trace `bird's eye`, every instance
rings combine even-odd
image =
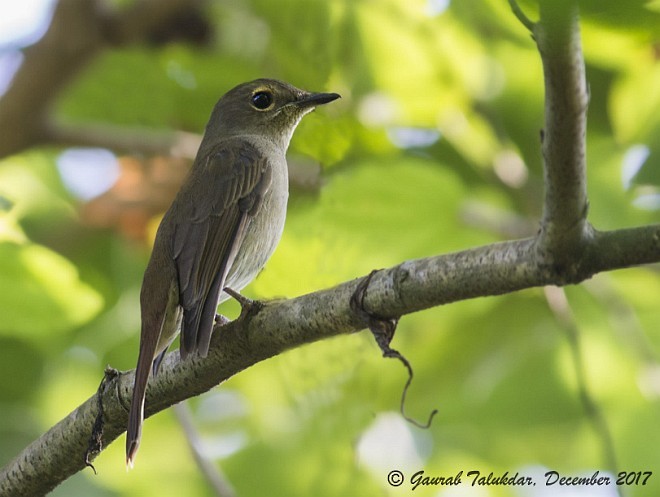
[[[265,91],[260,91],[255,93],[252,97],[251,101],[253,106],[257,109],[264,110],[271,106],[273,100],[272,93]]]

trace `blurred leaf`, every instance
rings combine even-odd
[[[22,337],[34,339],[45,333],[51,335],[65,332],[88,321],[97,314],[103,303],[101,297],[92,289],[80,281],[76,268],[66,259],[42,246],[35,244],[20,244],[9,242],[0,242],[0,278],[4,283],[0,288],[0,307],[3,317],[0,327],[0,334],[12,334],[21,329]]]
[[[612,92],[611,106],[614,126],[618,139],[627,143],[651,140],[657,141],[657,134],[653,135],[648,132],[660,129],[660,117],[657,110],[660,106],[660,63],[654,62],[651,58],[650,49],[647,56],[638,60],[634,69],[622,76],[618,83],[614,85]]]
[[[0,333],[0,362],[7,372],[21,372],[17,374],[0,375],[0,397],[3,403],[33,401],[42,377],[44,354],[40,352],[38,348],[17,337],[7,337]],[[12,422],[14,430],[21,423]],[[9,419],[5,418],[7,427],[9,427]]]

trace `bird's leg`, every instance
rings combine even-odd
[[[254,301],[244,296],[239,293],[228,287],[226,287],[222,290],[240,303],[239,304],[243,307],[252,305]]]
[[[248,315],[258,312],[264,305],[263,303],[257,300],[253,300],[246,297],[226,286],[223,290],[229,295],[233,298],[238,301],[241,306],[241,313],[238,319],[242,319]]]

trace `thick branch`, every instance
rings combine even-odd
[[[259,312],[215,331],[208,357],[204,359],[195,356],[181,363],[178,352],[169,353],[163,364],[161,372],[150,384],[147,394],[146,415],[151,415],[187,398],[201,394],[237,373],[265,359],[301,345],[340,334],[352,333],[361,329],[361,318],[352,313],[349,302],[359,280],[353,280],[329,289],[288,300],[268,302]],[[531,287],[566,283],[565,275],[544,261],[536,238],[489,245],[457,253],[406,262],[378,273],[373,277],[364,300],[367,310],[384,317],[393,317],[464,299],[502,294]],[[43,495],[70,476],[85,467],[84,457],[98,408],[98,400],[93,396],[26,449],[0,471],[0,497],[19,495]],[[587,244],[583,258],[574,265],[580,271],[571,275],[571,282],[575,283],[603,271],[660,261],[660,225],[602,233],[596,232]],[[103,448],[124,433],[134,376],[131,371],[110,381],[102,396],[104,416]]]
[[[59,0],[48,31],[40,41],[24,50],[25,60],[14,77],[10,86],[0,100],[0,157],[4,157],[48,140],[48,113],[54,100],[67,85],[101,50],[110,45],[139,41],[147,38],[160,23],[164,23],[184,10],[198,5],[201,0],[137,0],[127,9],[119,10],[109,9],[108,3],[97,0]]]
[[[50,28],[41,40],[24,51],[25,60],[15,75],[10,86],[0,101],[0,127],[3,131],[0,135],[0,157],[9,155],[39,143],[42,139],[42,125],[47,108],[54,98],[87,63],[103,44],[95,12],[96,3],[88,0],[62,0],[57,5]]]
[[[584,63],[581,47],[577,6],[575,0],[542,0],[540,4],[540,21],[534,25],[534,34],[543,63],[545,90],[545,126],[542,145],[545,176],[545,195],[542,227],[543,243],[559,264],[569,260],[574,256],[569,251],[580,247],[579,241],[592,236],[586,221],[588,207],[586,181],[586,116],[588,101]]]
[[[118,153],[138,153],[148,156],[160,155],[193,160],[201,142],[201,135],[181,131],[177,132],[157,131],[142,129],[137,129],[99,124],[75,125],[56,123],[47,123],[43,129],[43,141],[66,146],[96,147],[105,148]]]

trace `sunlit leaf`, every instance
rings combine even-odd
[[[21,336],[27,338],[36,338],[44,333],[53,334],[68,332],[93,318],[99,311],[103,303],[101,297],[91,288],[80,280],[77,270],[69,261],[45,247],[35,244],[19,244],[11,242],[0,242],[0,279],[3,283],[0,287],[0,306],[3,318],[0,324],[0,334],[12,334],[20,330]]]

